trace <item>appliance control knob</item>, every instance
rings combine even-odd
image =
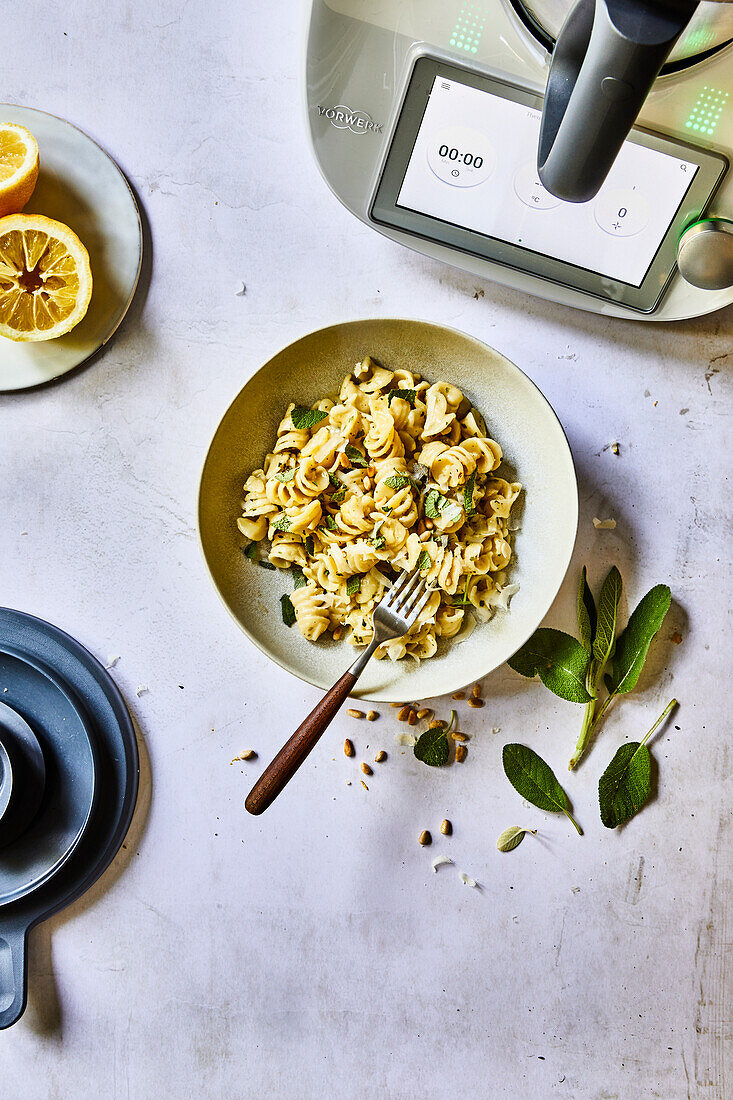
[[[687,282],[697,287],[708,290],[719,290],[733,287],[733,221],[720,218],[708,218],[696,222],[684,231],[678,244],[677,253],[677,262],[680,273]]]

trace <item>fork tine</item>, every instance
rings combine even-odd
[[[434,587],[426,587],[424,591],[420,593],[417,604],[413,603],[406,617],[410,627],[415,623],[420,613],[426,605],[434,590]]]
[[[400,593],[398,599],[391,605],[391,610],[404,615],[404,609],[414,594],[421,581],[421,574],[417,571],[411,575],[407,584]]]
[[[403,590],[407,581],[410,577],[409,571],[403,570],[386,593],[383,601],[385,607],[392,608],[396,598]]]

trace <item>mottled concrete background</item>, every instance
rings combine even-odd
[[[113,674],[128,699],[144,745],[143,793],[127,847],[90,896],[36,930],[31,937],[30,1004],[22,1023],[0,1037],[1,1100],[73,1098],[407,1097],[722,1100],[733,1088],[725,991],[731,889],[729,756],[730,434],[731,311],[666,327],[606,320],[511,293],[412,254],[362,226],[326,190],[308,151],[301,108],[302,5],[179,0],[51,5],[30,0],[3,11],[3,97],[65,116],[89,132],[117,158],[138,191],[151,227],[145,280],[128,322],[101,359],[46,391],[0,397],[0,601],[55,621],[105,659],[121,655]],[[267,663],[229,621],[205,575],[195,538],[194,507],[200,465],[219,417],[251,372],[285,343],[320,325],[367,315],[411,315],[455,325],[495,345],[533,377],[557,409],[570,438],[580,478],[582,520],[572,570],[547,622],[570,627],[579,565],[586,561],[594,585],[613,561],[621,567],[632,604],[655,582],[670,582],[675,602],[639,688],[613,712],[586,764],[570,779],[564,769],[579,722],[580,710],[502,668],[485,682],[487,708],[461,717],[472,738],[467,763],[433,774],[395,746],[393,712],[366,731],[344,715],[288,793],[262,820],[247,819],[241,804],[257,766],[228,762],[248,746],[266,758],[315,702],[317,693]],[[626,829],[610,834],[597,819],[597,778],[622,740],[639,737],[674,693],[682,706],[653,747],[659,767],[656,799]],[[586,834],[523,804],[500,773],[501,746],[510,739],[532,744],[564,777]],[[364,791],[339,746],[349,732],[360,752],[385,747],[391,756]],[[514,822],[541,830],[509,856],[495,851],[497,833]],[[482,884],[481,892],[463,887],[454,868],[432,875],[430,858],[443,851]],[[422,851],[415,838],[448,816],[455,834]],[[617,518],[616,531],[595,531],[592,516]]]

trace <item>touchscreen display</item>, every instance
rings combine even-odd
[[[396,202],[397,206],[512,244],[639,288],[698,170],[699,165],[627,140],[601,189],[595,198],[583,204],[561,202],[542,187],[535,166],[541,115],[537,109],[439,75],[435,78]]]

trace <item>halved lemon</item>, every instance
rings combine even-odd
[[[16,341],[42,341],[56,338],[70,331],[86,314],[92,294],[92,274],[87,250],[74,232],[66,225],[40,215],[13,214],[0,219],[0,335]]]
[[[21,211],[29,200],[36,184],[39,172],[39,149],[33,134],[25,127],[11,123],[0,122],[0,217]]]

